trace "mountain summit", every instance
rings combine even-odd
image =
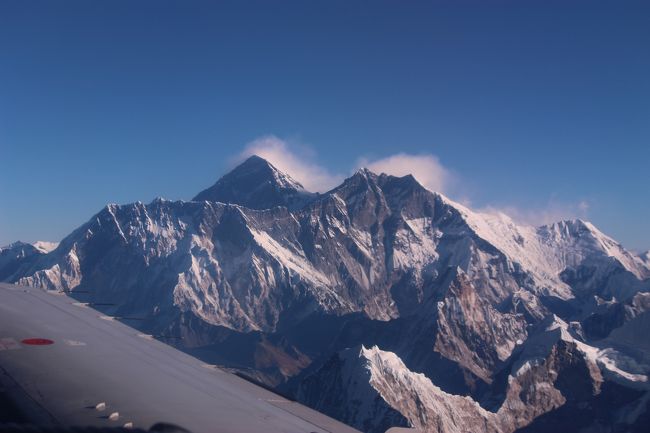
[[[315,194],[307,192],[302,185],[287,174],[282,172],[266,160],[256,155],[252,155],[247,159],[217,181],[214,185],[198,194],[192,201],[207,201],[237,204],[252,209],[266,209],[278,206],[285,206],[292,209],[300,207],[310,200]]]

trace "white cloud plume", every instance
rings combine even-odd
[[[452,177],[450,171],[444,167],[436,156],[429,154],[416,155],[403,153],[399,153],[390,156],[372,161],[365,159],[361,159],[358,163],[358,167],[365,167],[374,172],[387,174],[400,177],[412,174],[423,186],[432,191],[441,192],[445,192],[451,182]]]
[[[303,185],[307,190],[315,192],[324,192],[341,183],[344,178],[344,175],[332,173],[325,168],[313,162],[313,158],[309,151],[304,148],[300,149],[297,145],[290,146],[287,142],[271,135],[256,139],[248,144],[236,160],[240,161],[245,158],[254,155],[260,156],[268,161],[281,171],[288,174]]]
[[[309,191],[324,192],[338,185],[354,170],[365,167],[376,173],[384,173],[400,177],[411,174],[428,190],[449,194],[450,190],[457,190],[459,182],[454,173],[443,165],[434,154],[414,154],[400,153],[377,159],[360,158],[348,174],[333,172],[315,162],[317,157],[309,147],[293,142],[288,142],[272,135],[268,135],[251,141],[233,162],[238,162],[254,154],[266,159],[280,170],[288,174],[298,181]],[[587,217],[589,210],[589,204],[586,200],[575,203],[558,201],[554,196],[548,202],[542,205],[528,208],[510,205],[502,206],[486,206],[476,210],[486,213],[504,213],[520,224],[537,226],[566,219]],[[469,200],[461,198],[461,202],[469,207],[473,207]]]
[[[314,154],[310,149],[294,143],[290,143],[275,136],[270,135],[256,139],[248,144],[234,161],[239,162],[243,159],[254,154],[266,159],[283,172],[287,173],[302,184],[307,190],[322,192],[326,191],[340,184],[347,175],[339,173],[334,173],[314,162]],[[364,167],[376,173],[384,173],[400,177],[411,174],[423,185],[432,191],[445,192],[451,182],[451,172],[443,166],[435,155],[427,154],[418,155],[402,153],[398,153],[387,157],[373,160],[362,158],[357,161],[354,170]]]

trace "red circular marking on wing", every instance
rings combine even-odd
[[[54,343],[52,340],[43,338],[28,338],[30,339],[25,339],[20,342],[24,344],[27,345],[50,345]]]

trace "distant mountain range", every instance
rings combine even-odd
[[[306,191],[302,185],[261,158],[254,155],[188,202],[156,199],[148,204],[109,205],[51,249],[18,243],[0,250],[0,280],[65,292],[201,358],[231,367],[367,432],[382,432],[391,426],[412,426],[430,432],[541,432],[545,431],[642,432],[650,425],[650,254],[633,254],[585,220],[569,220],[539,227],[521,226],[505,215],[475,212],[419,184],[413,176],[397,177],[360,170],[331,191],[321,194]]]

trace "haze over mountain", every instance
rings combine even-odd
[[[589,222],[577,219],[536,227],[518,225],[506,215],[476,212],[420,185],[413,176],[395,177],[362,169],[326,193],[316,195],[260,157],[252,156],[190,201],[155,200],[148,204],[108,205],[49,252],[17,244],[0,252],[0,280],[65,292],[114,316],[139,319],[129,323],[210,362],[224,364],[297,397],[302,402],[363,430],[378,433],[393,425],[412,426],[431,432],[485,432],[544,431],[552,426],[563,431],[642,431],[648,421],[650,354],[646,336],[650,325],[650,262],[647,255],[632,254]]]

